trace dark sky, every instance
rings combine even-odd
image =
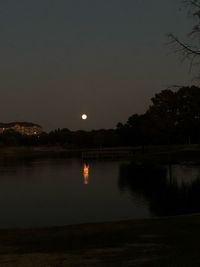
[[[185,10],[180,10],[180,0],[33,0],[0,0],[0,93],[0,121],[4,122],[13,121],[31,121],[41,124],[47,131],[54,128],[63,127],[75,129],[110,128],[116,126],[117,122],[125,122],[131,114],[144,112],[150,103],[150,99],[155,93],[173,84],[191,84],[192,75],[189,75],[188,65],[181,63],[166,44],[167,42],[166,33],[174,32],[181,36],[190,31],[192,21],[187,18]],[[82,112],[88,113],[89,119],[85,122],[81,121],[80,116]]]

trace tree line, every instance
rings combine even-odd
[[[54,130],[48,133],[45,132],[38,136],[25,136],[13,131],[9,131],[5,132],[0,135],[0,145],[21,145],[25,146],[34,145],[61,145],[67,148],[98,147],[131,146],[159,145],[168,144],[183,144],[200,143],[200,88],[195,86],[187,87],[180,87],[178,90],[167,89],[155,94],[151,100],[151,104],[148,109],[144,114],[134,114],[128,118],[126,123],[118,123],[115,129],[103,129],[87,131],[80,130],[76,131],[72,131],[66,128]]]

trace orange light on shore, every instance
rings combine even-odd
[[[83,176],[84,180],[84,184],[87,185],[89,184],[89,165],[85,163],[84,162]]]

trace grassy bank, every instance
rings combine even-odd
[[[136,150],[132,157],[132,161],[137,162],[141,162],[151,164],[180,164],[178,163],[185,164],[200,164],[200,145],[166,145],[162,146],[148,146],[143,149],[144,150],[140,149]]]
[[[79,148],[73,149],[69,149],[59,146],[21,147],[0,147],[0,160],[13,160],[42,158],[65,157],[82,157],[82,152],[90,151],[102,151],[111,151],[111,157],[113,160],[116,152],[116,159],[120,159],[117,155],[119,151],[122,152],[126,152],[127,151],[129,155],[128,158],[136,162],[141,162],[156,163],[160,164],[192,162],[200,165],[200,145],[172,145],[168,146],[166,145],[164,146],[147,146],[143,149],[142,147],[134,147],[112,148],[107,148],[87,149]],[[127,154],[124,153],[124,158],[127,158]],[[108,155],[106,153],[106,159],[109,159]],[[121,157],[123,160],[123,153],[121,153]],[[102,155],[100,159],[103,159]]]
[[[25,160],[41,158],[66,157],[80,157],[82,152],[78,149],[66,149],[60,146],[42,146],[38,147],[36,146],[34,147],[0,147],[0,160],[18,160],[25,159]]]
[[[0,230],[0,266],[4,267],[13,266],[17,267],[20,266],[38,266],[58,267],[69,266],[145,266],[150,266],[154,267],[159,266],[178,266],[182,267],[187,266],[200,266],[200,257],[199,253],[200,247],[200,216],[190,216],[145,220],[139,220],[123,222],[118,222],[98,224],[90,224],[43,229],[21,230]]]

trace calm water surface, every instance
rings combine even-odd
[[[0,164],[0,228],[17,227],[33,227],[54,226],[92,222],[97,222],[138,218],[148,218],[153,216],[174,215],[200,211],[199,205],[200,201],[200,166],[190,167],[176,165],[172,166],[165,166],[161,168],[154,168],[147,166],[139,168],[129,163],[117,161],[92,161],[84,164],[81,160],[75,159],[50,159],[48,160],[40,160],[24,163]]]

